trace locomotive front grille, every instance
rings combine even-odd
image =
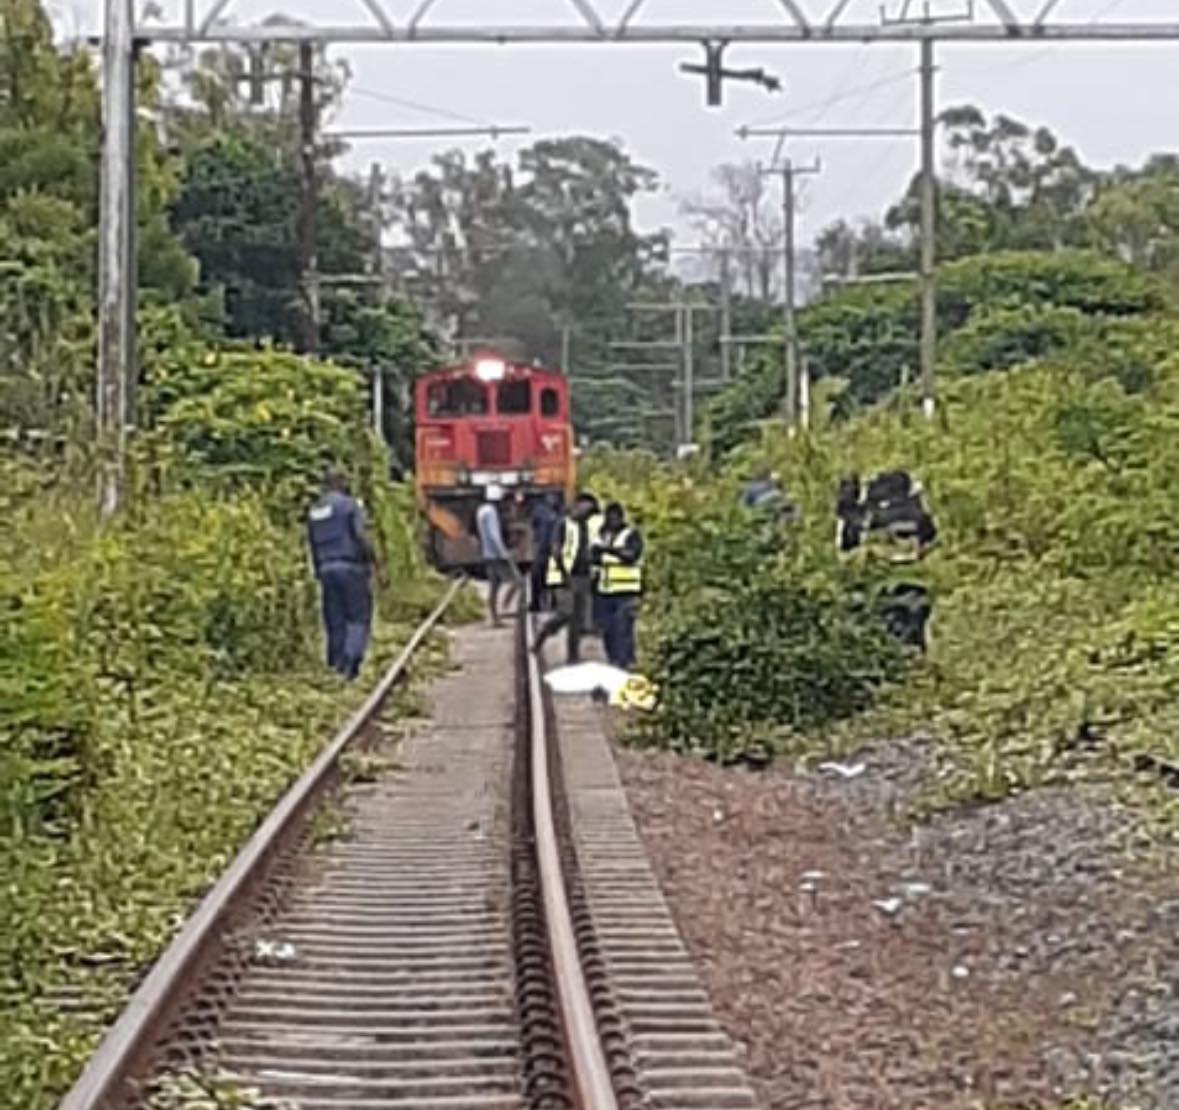
[[[482,430],[477,432],[476,441],[477,464],[481,466],[500,467],[508,466],[511,461],[511,442],[510,433],[505,430]]]

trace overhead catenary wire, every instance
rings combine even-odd
[[[475,126],[487,126],[487,120],[467,115],[463,113],[396,95],[360,86],[350,85],[347,88],[348,93],[435,116],[455,122],[469,124]]]

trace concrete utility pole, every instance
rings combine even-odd
[[[299,113],[300,172],[296,220],[296,265],[300,310],[298,341],[300,353],[315,355],[318,350],[320,316],[318,276],[316,212],[317,202],[316,161],[317,129],[317,108],[315,98],[314,43],[302,42],[299,47],[300,90]]]
[[[384,443],[384,368],[375,364],[372,368],[372,399],[373,425],[374,431],[380,440]]]
[[[722,248],[719,255],[720,261],[721,333],[726,336],[730,334],[732,329],[732,286],[731,257],[729,249]],[[724,382],[731,381],[731,345],[721,342],[720,347],[721,377]]]
[[[784,418],[789,433],[796,429],[799,407],[798,355],[796,318],[795,259],[795,215],[796,201],[794,185],[796,176],[816,174],[822,169],[817,159],[812,166],[796,167],[789,159],[779,166],[762,171],[781,176],[783,183],[783,207],[784,225],[783,248],[784,289],[783,310],[784,336],[784,356],[786,379]]]
[[[689,444],[694,443],[694,402],[695,398],[694,333],[694,306],[684,306],[681,310],[683,321],[683,402],[685,442]]]
[[[571,372],[572,327],[566,322],[561,329],[561,371],[568,376]]]
[[[371,262],[374,293],[373,300],[379,304],[389,295],[385,276],[382,209],[383,189],[383,172],[380,164],[373,161],[370,171],[367,201],[371,223],[372,241],[371,245],[372,255]]]
[[[923,412],[931,419],[935,409],[934,370],[936,359],[936,278],[934,145],[933,40],[928,38],[921,41],[920,93],[921,161],[920,214],[921,218],[920,247],[921,321],[920,346],[920,363]]]
[[[99,227],[99,275],[95,425],[99,465],[99,504],[102,515],[109,518],[119,507],[123,494],[131,380],[135,373],[135,126],[133,0],[106,0],[104,27],[102,116],[103,130]]]
[[[718,311],[717,306],[697,303],[673,302],[664,304],[632,304],[627,306],[629,311],[638,313],[663,312],[674,312],[675,337],[673,341],[611,342],[611,348],[635,351],[679,351],[678,375],[672,386],[679,396],[674,402],[675,429],[674,436],[677,449],[693,442],[695,393],[704,384],[695,379],[695,333],[694,318],[696,313]]]

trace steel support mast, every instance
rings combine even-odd
[[[125,478],[127,429],[135,365],[136,268],[135,263],[135,48],[132,0],[106,0],[102,62],[102,116],[103,124],[98,253],[97,360],[95,408],[95,428],[99,466],[99,502],[102,515],[109,517],[120,506]]]
[[[933,56],[933,40],[926,39],[921,42],[920,93],[921,165],[920,196],[920,282],[921,302],[920,367],[923,410],[927,418],[932,418],[935,406],[934,373],[936,358],[936,290],[934,129]]]

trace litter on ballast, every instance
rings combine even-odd
[[[874,907],[887,916],[894,917],[900,910],[903,904],[903,900],[898,897],[889,897],[889,898],[877,900],[873,902]]]
[[[818,765],[818,771],[845,780],[857,778],[865,772],[867,764],[859,763],[849,765],[831,761],[827,761]]]
[[[288,942],[281,942],[264,938],[258,938],[255,943],[254,958],[261,962],[291,962],[297,957],[296,947]]]

